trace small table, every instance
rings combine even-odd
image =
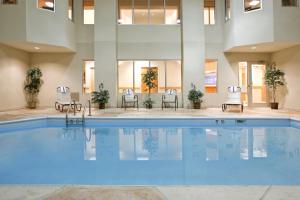
[[[222,105],[222,110],[223,112],[226,111],[228,106],[240,106],[241,111],[242,113],[244,108],[243,104],[237,104],[229,103],[225,103],[223,104]]]

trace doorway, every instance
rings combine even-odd
[[[266,64],[257,62],[240,62],[239,65],[239,86],[241,87],[242,91],[242,99],[243,103],[245,106],[254,107],[262,107],[267,106],[268,101],[267,92],[267,88],[265,84],[265,78],[264,78],[266,70]]]

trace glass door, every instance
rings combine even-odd
[[[267,106],[268,101],[267,92],[267,87],[266,87],[264,78],[266,70],[266,66],[265,64],[250,62],[240,62],[239,65],[239,86],[241,87],[242,91],[242,100],[245,106],[255,107],[262,106]]]

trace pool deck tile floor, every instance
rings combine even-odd
[[[112,186],[74,186],[70,185],[64,186],[26,185],[0,185],[0,200],[37,200],[41,199],[52,200],[95,200],[93,199],[102,200],[300,200],[300,186],[188,186],[140,187],[136,186],[132,187]],[[223,113],[219,108],[212,108],[199,110],[183,109],[176,111],[172,109],[167,109],[163,111],[159,109],[145,110],[147,109],[129,109],[125,111],[124,109],[111,109],[100,110],[94,109],[92,111],[93,117],[140,118],[188,118],[192,117],[207,118],[265,118],[285,118],[300,119],[300,111],[280,110],[275,111],[268,108],[264,108],[246,109],[244,113],[234,112],[227,112]],[[40,108],[35,110],[25,109],[12,110],[0,112],[0,122],[23,119],[43,117],[64,117],[66,113],[61,113],[52,108]]]

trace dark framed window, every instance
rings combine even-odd
[[[2,4],[17,4],[17,0],[2,0]]]
[[[285,7],[298,7],[299,5],[299,4],[298,0],[282,0],[282,6]]]
[[[231,16],[231,9],[230,0],[225,0],[225,21],[226,21],[230,20]]]
[[[68,18],[73,21],[74,21],[74,0],[68,0]]]
[[[214,25],[215,23],[215,0],[205,0],[204,3],[204,24],[207,25]]]
[[[55,0],[38,0],[38,8],[47,10],[52,11],[54,12],[55,10]]]
[[[244,11],[247,12],[257,10],[262,9],[262,0],[244,0]]]

